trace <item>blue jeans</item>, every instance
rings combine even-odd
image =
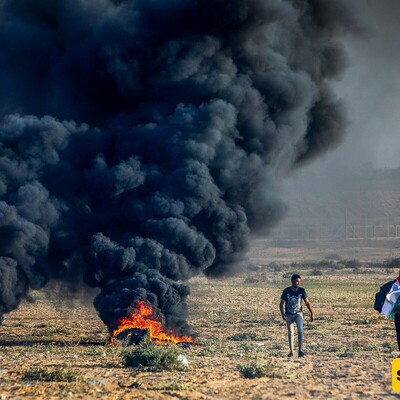
[[[297,328],[298,343],[299,351],[302,349],[303,333],[303,316],[302,312],[294,315],[286,314],[287,319],[286,320],[288,331],[288,339],[289,343],[290,351],[293,352],[294,346],[294,324],[296,324]]]

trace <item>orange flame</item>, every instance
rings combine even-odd
[[[116,329],[114,329],[111,335],[111,343],[115,343],[115,339],[117,335],[129,329],[135,328],[149,331],[150,339],[153,342],[157,344],[175,344],[184,342],[189,343],[193,343],[193,338],[190,336],[177,336],[172,333],[172,331],[164,332],[162,325],[161,316],[155,315],[154,309],[151,304],[143,300],[139,300],[134,304],[134,308],[131,312],[128,317],[123,317],[118,320]]]

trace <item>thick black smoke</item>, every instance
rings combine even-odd
[[[75,0],[3,0],[0,6],[0,213],[0,316],[16,308],[29,290],[43,287],[49,280],[77,278],[102,290],[93,302],[102,319],[110,328],[117,318],[125,316],[136,299],[146,299],[156,306],[177,334],[188,333],[186,298],[190,288],[180,282],[202,272],[213,277],[226,273],[243,258],[251,233],[269,229],[280,217],[283,209],[275,192],[281,176],[340,143],[344,129],[343,109],[332,93],[329,83],[339,76],[346,62],[339,39],[352,22],[340,1],[316,0]]]

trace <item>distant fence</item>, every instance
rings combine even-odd
[[[394,238],[396,237],[400,237],[400,225],[392,225],[387,225],[346,225],[346,231],[345,236],[348,237],[357,238],[382,237],[382,238],[386,237],[390,237]]]
[[[400,238],[400,224],[381,224],[377,225],[373,224],[364,225],[360,224],[325,224],[321,223],[307,224],[295,224],[285,223],[274,230],[272,236],[276,238],[316,239],[317,238],[338,238],[342,239],[347,238]]]

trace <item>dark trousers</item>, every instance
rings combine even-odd
[[[394,316],[395,326],[396,330],[397,342],[399,350],[400,352],[400,314],[395,313]]]

